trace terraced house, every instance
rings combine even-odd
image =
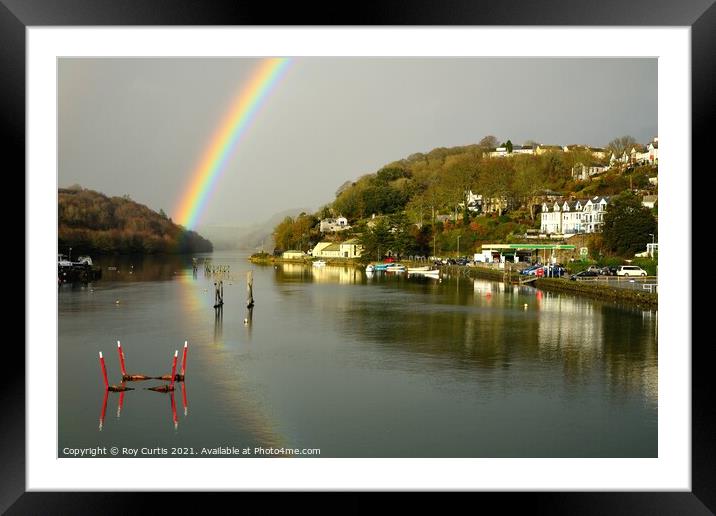
[[[551,203],[543,203],[542,207],[540,228],[542,233],[570,235],[582,233],[592,233],[601,232],[603,225],[603,219],[610,197],[596,196],[587,200],[564,200]]]

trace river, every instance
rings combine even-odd
[[[89,285],[65,285],[58,287],[59,325],[58,457],[71,456],[67,449],[118,446],[120,456],[130,456],[134,448],[141,455],[205,457],[207,452],[236,457],[229,449],[243,450],[243,456],[264,456],[282,448],[322,457],[657,457],[657,427],[657,312],[467,277],[434,279],[379,274],[370,278],[361,270],[346,267],[260,266],[249,263],[246,254],[226,251],[197,256],[200,270],[193,275],[191,257],[104,257],[94,261],[103,267],[103,279]],[[116,340],[122,341],[128,374],[169,375],[174,352],[188,342],[187,376],[171,394],[144,390],[162,381],[130,382],[133,392],[105,394],[97,353],[103,351],[111,384],[121,383]],[[253,270],[255,306],[250,314],[246,308],[246,271]],[[219,317],[214,310],[214,280],[223,279],[224,305]],[[204,274],[203,258],[230,269],[222,277]]]

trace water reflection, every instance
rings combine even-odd
[[[365,276],[363,270],[355,267],[327,265],[323,267],[313,267],[310,265],[288,264],[278,264],[275,269],[275,277],[278,282],[293,282],[297,281],[306,282],[324,283],[353,284],[365,282]]]
[[[317,313],[331,313],[330,317],[321,318],[320,323],[334,326],[339,334],[382,350],[391,349],[390,360],[396,351],[415,354],[418,360],[426,355],[443,359],[385,363],[386,367],[433,369],[446,368],[472,374],[476,369],[508,369],[519,363],[540,364],[544,367],[562,364],[558,375],[568,392],[577,393],[592,381],[592,375],[604,376],[612,396],[643,395],[650,404],[657,404],[657,354],[655,312],[645,312],[574,296],[541,291],[533,287],[456,277],[440,282],[431,279],[400,276],[377,275],[368,282],[385,290],[323,290],[307,299],[316,307]],[[341,284],[366,282],[361,270],[327,266],[313,271],[299,265],[285,265],[276,271],[277,280]],[[509,376],[502,376],[505,382],[512,382]]]
[[[246,316],[244,319],[244,324],[246,328],[247,332],[247,335],[250,341],[252,331],[253,315],[253,306],[251,306],[246,309]]]
[[[192,257],[187,255],[151,256],[133,256],[124,255],[120,256],[103,256],[93,257],[94,264],[102,268],[101,282],[112,281],[130,282],[171,280],[178,274],[192,270]]]
[[[106,416],[106,412],[110,391],[105,389],[101,406],[98,429],[100,432],[104,429]],[[171,417],[174,429],[178,430],[178,422],[174,391],[169,391],[170,399],[169,405],[171,413]],[[182,403],[185,417],[188,417],[188,403],[187,390],[185,382],[182,381],[174,383],[180,385],[182,397]],[[118,393],[118,403],[117,407],[116,418],[119,422],[124,405],[124,401],[126,392],[123,391]]]
[[[223,305],[220,305],[214,308],[215,313],[214,320],[214,344],[221,344],[223,339]]]

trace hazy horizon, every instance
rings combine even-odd
[[[657,135],[657,59],[649,58],[293,58],[284,76],[276,83],[231,155],[197,226],[247,226],[267,220],[279,212],[303,206],[315,208],[332,201],[339,185],[414,153],[476,143],[487,134],[518,145],[530,139],[546,144],[585,144],[602,147],[615,137],[631,135],[644,144]],[[260,59],[248,58],[61,58],[58,65],[58,186],[78,184],[111,196],[125,195],[173,218],[179,200],[214,133],[235,97],[246,85]]]

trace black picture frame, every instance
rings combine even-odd
[[[25,30],[27,26],[88,25],[394,25],[525,25],[683,26],[691,28],[692,90],[692,170],[711,171],[707,163],[708,153],[695,151],[709,148],[708,136],[716,114],[712,93],[716,77],[716,5],[710,0],[633,0],[627,3],[610,0],[591,2],[587,0],[543,0],[527,2],[493,2],[485,4],[470,0],[436,1],[384,1],[377,5],[362,4],[351,10],[339,3],[282,3],[280,9],[267,3],[204,2],[194,0],[0,0],[0,62],[2,94],[0,98],[4,154],[14,166],[13,171],[25,170]],[[662,492],[481,494],[495,500],[504,508],[523,506],[549,513],[590,514],[708,514],[716,511],[716,457],[714,413],[711,397],[713,390],[706,344],[692,348],[692,492]],[[124,513],[130,507],[147,507],[146,493],[25,493],[25,355],[22,349],[14,345],[13,370],[3,372],[3,385],[0,391],[0,436],[0,511],[16,514],[90,513],[103,514]],[[685,342],[667,344],[686,346],[691,344],[691,334],[687,332]]]

